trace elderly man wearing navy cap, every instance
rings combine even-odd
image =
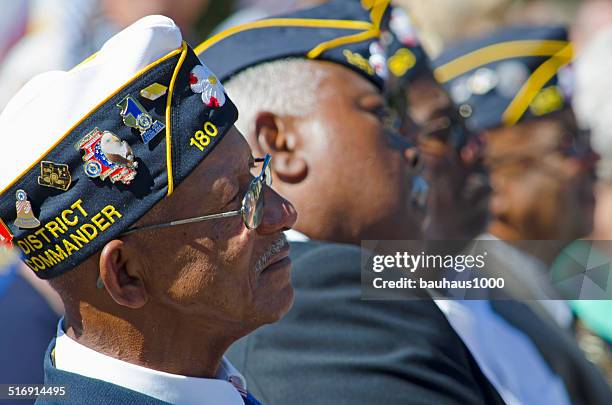
[[[301,217],[294,231],[289,232],[294,263],[293,279],[297,299],[293,309],[282,322],[261,330],[230,348],[229,357],[245,371],[245,376],[258,397],[270,404],[350,403],[355,404],[385,403],[390,404],[423,403],[461,404],[466,403],[501,403],[499,396],[475,364],[474,360],[431,299],[387,302],[362,301],[360,278],[361,250],[355,246],[365,239],[412,239],[420,237],[420,219],[409,203],[413,176],[405,153],[409,142],[397,133],[385,102],[383,89],[388,73],[383,24],[388,17],[388,1],[335,1],[309,10],[241,25],[218,34],[196,48],[228,84],[228,91],[241,110],[239,125],[254,150],[273,155],[276,161],[272,171],[277,191],[292,198]],[[406,48],[392,65],[402,74],[416,64],[415,56]]]
[[[113,37],[96,54],[69,72],[50,72],[34,78],[15,96],[0,117],[0,131],[5,135],[0,160],[2,165],[0,211],[3,243],[18,247],[27,266],[59,291],[67,312],[44,359],[45,383],[63,387],[38,398],[42,402],[61,400],[53,397],[64,392],[69,403],[256,404],[240,375],[223,356],[227,348],[237,339],[264,324],[280,319],[293,303],[287,242],[282,232],[292,227],[297,217],[292,205],[270,189],[270,157],[254,158],[246,142],[233,125],[238,113],[219,81],[184,42],[176,25],[168,17],[148,16]],[[250,175],[253,168],[259,170],[257,178]]]
[[[488,232],[477,238],[488,243],[487,273],[504,278],[507,287],[501,294],[493,293],[491,301],[449,301],[440,303],[448,318],[507,402],[531,403],[610,403],[612,394],[600,374],[583,356],[567,330],[571,321],[571,314],[567,306],[553,286],[548,268],[569,241],[586,236],[591,231],[593,211],[593,156],[587,135],[578,131],[570,103],[572,50],[564,27],[519,27],[500,30],[488,36],[460,43],[443,53],[435,62],[437,79],[445,85],[470,129],[482,135],[485,144],[484,155],[491,176],[492,194]],[[480,331],[486,331],[498,344],[483,344]],[[513,350],[500,349],[501,342]],[[509,299],[523,299],[528,301],[504,301]]]

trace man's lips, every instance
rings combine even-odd
[[[269,269],[269,268],[282,261],[289,258],[290,247],[289,243],[285,243],[282,249],[269,260],[266,264],[262,271],[262,273]]]

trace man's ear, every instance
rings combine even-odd
[[[148,295],[141,272],[137,263],[130,256],[123,241],[119,240],[113,240],[106,244],[101,253],[99,266],[100,272],[100,279],[107,291],[116,303],[129,308],[136,309],[143,307],[146,303],[148,299]]]
[[[273,158],[272,168],[274,173],[282,182],[289,183],[299,183],[306,177],[308,170],[308,165],[302,154],[299,150],[300,145],[298,133],[295,131],[293,123],[291,119],[282,117],[270,112],[259,112],[255,119],[255,138],[260,149],[265,153],[269,153]]]

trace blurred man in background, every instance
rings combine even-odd
[[[422,46],[416,28],[408,14],[398,7],[393,7],[381,35],[381,41],[386,47],[388,74],[385,92],[393,113],[399,113],[397,130],[414,143],[418,152],[416,163],[420,176],[414,179],[412,201],[424,212],[423,237],[429,240],[470,240],[481,232],[486,225],[487,216],[486,205],[488,189],[487,180],[476,156],[470,153],[475,140],[465,129],[461,119],[446,90],[435,80],[430,64],[430,60]],[[393,40],[386,39],[391,32]]]
[[[564,247],[575,239],[588,235],[592,226],[593,204],[593,156],[587,136],[578,130],[570,105],[571,89],[567,66],[572,59],[571,46],[567,41],[567,32],[561,27],[506,28],[485,37],[463,42],[443,53],[436,61],[436,77],[446,86],[471,130],[483,133],[485,161],[490,172],[492,191],[488,232],[477,239],[488,240],[487,276],[504,277],[506,288],[501,292],[495,292],[490,301],[448,301],[441,305],[453,325],[507,401],[506,395],[522,403],[536,403],[544,398],[553,403],[604,403],[612,399],[612,393],[596,369],[585,360],[568,331],[572,318],[565,301],[549,301],[560,297],[552,285],[548,269]],[[498,341],[507,340],[513,349],[507,356],[499,352],[496,345],[483,345],[477,330],[498,330]],[[530,301],[499,301],[499,299],[522,298]],[[502,324],[507,330],[500,334]]]
[[[612,176],[612,128],[609,96],[611,87],[610,70],[612,63],[609,52],[612,42],[612,2],[601,0],[585,0],[574,24],[572,33],[577,55],[576,66],[576,94],[574,100],[574,107],[581,126],[590,130],[593,147],[600,157],[597,166],[598,183],[596,189],[596,203],[592,236],[594,248],[605,257],[612,258],[612,248],[609,241],[612,240]],[[607,371],[609,381],[612,383],[612,322],[610,315],[612,308],[612,301],[598,301],[581,300],[570,303],[581,321],[582,333],[580,343],[591,359]]]
[[[611,83],[608,69],[612,64],[612,60],[607,52],[609,48],[612,28],[612,2],[606,1],[593,0],[586,2],[576,21],[573,34],[577,50],[576,73],[576,95],[574,103],[581,126],[591,129],[593,147],[601,158],[597,164],[597,172],[599,180],[593,235],[593,239],[612,240],[612,223],[609,213],[612,208],[612,137],[609,109],[611,104],[608,96]]]

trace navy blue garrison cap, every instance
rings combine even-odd
[[[126,231],[158,202],[168,196],[206,157],[221,140],[237,119],[237,111],[215,75],[202,63],[183,40],[179,29],[169,18],[149,15],[110,39],[98,53],[70,71],[47,72],[34,78],[12,99],[0,116],[0,191],[0,244],[18,246],[25,263],[41,278],[49,279],[65,273],[102,249],[104,245]]]
[[[333,0],[323,5],[276,17],[243,24],[226,30],[217,34],[195,48],[196,52],[223,81],[250,67],[267,62],[291,57],[330,61],[342,65],[359,73],[382,89],[388,76],[387,59],[391,57],[393,74],[404,76],[421,61],[411,50],[411,46],[418,46],[418,41],[412,27],[406,25],[410,21],[390,9],[388,0]],[[390,31],[392,27],[402,36],[403,42],[398,42]],[[394,54],[387,54],[390,49]]]
[[[503,126],[511,126],[523,119],[531,117],[539,117],[571,106],[572,78],[569,65],[572,59],[572,48],[565,28],[557,26],[543,27],[512,27],[497,31],[486,37],[470,40],[453,45],[433,62],[435,77],[448,91],[471,130],[478,131]]]

